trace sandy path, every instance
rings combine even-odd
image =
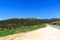
[[[59,29],[60,26],[56,26],[50,25],[47,24],[47,27],[36,30],[30,32],[17,34],[12,35],[4,37],[0,37],[0,40],[60,40],[60,27]]]

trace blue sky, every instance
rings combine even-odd
[[[49,18],[60,18],[60,1],[58,0],[0,0],[0,20],[2,20],[12,18],[22,18],[20,17],[25,18],[38,18],[42,19]]]

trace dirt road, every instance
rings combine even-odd
[[[29,32],[16,34],[4,37],[0,37],[0,40],[60,40],[60,26],[56,26],[47,24],[47,27],[36,30]]]

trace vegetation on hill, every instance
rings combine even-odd
[[[23,28],[27,26],[30,26],[39,25],[47,23],[52,24],[60,25],[60,20],[59,22],[60,19],[58,18],[46,19],[42,19],[30,18],[13,18],[9,19],[0,21],[0,31],[10,29],[20,28],[18,27]]]
[[[28,26],[40,25],[44,23],[44,21],[40,19],[32,18],[19,18],[21,19],[17,18],[11,18],[13,19],[9,19],[0,21],[0,30],[12,29],[19,28],[19,27],[22,28]]]
[[[51,24],[60,26],[60,20],[57,20],[50,23]]]
[[[45,24],[47,23],[56,25],[60,25],[60,18],[56,18],[48,19],[42,19],[30,18],[10,18],[12,19],[2,20],[0,22],[0,36],[4,36],[13,34],[21,32],[33,31],[32,30],[44,27],[46,27]]]

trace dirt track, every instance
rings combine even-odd
[[[25,33],[21,33],[8,36],[4,37],[0,37],[0,40],[60,40],[60,30],[59,26],[47,25],[47,27],[40,29],[29,32]]]

